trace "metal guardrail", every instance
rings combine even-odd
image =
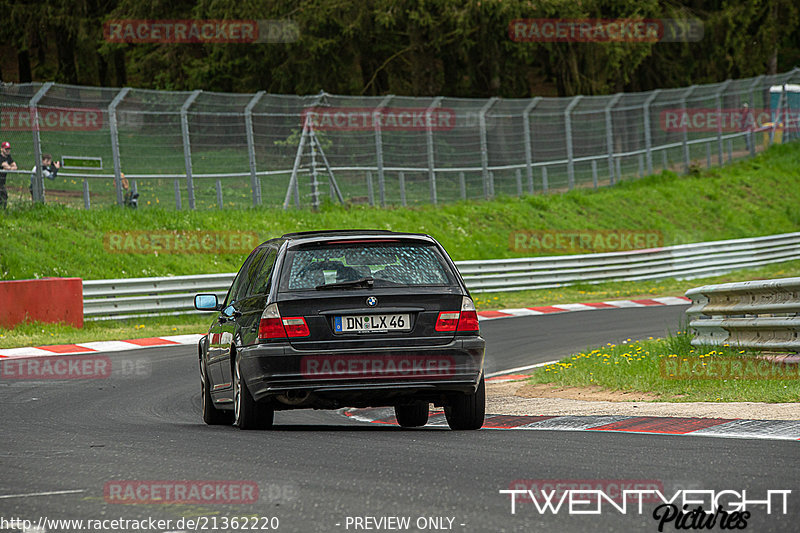
[[[552,288],[578,283],[592,284],[615,281],[655,280],[669,278],[688,279],[722,274],[735,270],[800,259],[800,232],[762,237],[690,244],[644,250],[591,254],[476,261],[456,261],[457,266],[470,290],[477,292],[496,292]],[[133,317],[149,314],[177,314],[193,312],[193,295],[198,292],[212,292],[224,297],[235,273],[204,275],[83,281],[84,315],[87,319],[99,319]]]
[[[691,289],[685,295],[692,299],[693,305],[686,311],[690,321],[689,326],[695,337],[691,343],[695,346],[716,346],[727,345],[756,350],[771,351],[800,351],[800,277],[772,280],[763,280],[705,286]]]

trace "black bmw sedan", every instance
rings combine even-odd
[[[479,429],[484,422],[485,392],[483,372],[485,341],[480,335],[477,313],[468,291],[452,260],[436,240],[428,235],[369,230],[296,232],[262,243],[246,259],[221,304],[214,294],[196,294],[195,308],[219,313],[199,344],[203,420],[209,424],[233,424],[244,430],[271,427],[275,410],[306,408],[324,409],[393,406],[398,424],[405,427],[423,426],[427,423],[430,404],[443,407],[451,429]]]

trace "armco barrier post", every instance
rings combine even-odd
[[[489,199],[492,197],[494,188],[493,183],[490,183],[491,177],[489,170],[488,144],[486,128],[486,114],[494,104],[498,101],[499,97],[492,97],[481,109],[479,113],[480,141],[481,151],[482,171],[484,194],[485,199]]]
[[[253,207],[257,206],[262,204],[260,181],[257,175],[257,167],[255,153],[255,147],[252,114],[252,110],[260,99],[266,94],[265,91],[259,91],[253,97],[246,106],[244,113],[249,165],[251,181],[251,188]]]
[[[33,141],[33,146],[35,166],[36,171],[32,186],[33,201],[39,203],[44,202],[44,194],[41,158],[42,153],[41,148],[39,130],[38,107],[38,102],[43,98],[46,93],[54,84],[53,82],[48,82],[41,86],[34,96],[31,99],[29,103]]]
[[[180,111],[183,146],[186,173],[187,187],[187,193],[190,209],[195,209],[195,201],[193,183],[191,154],[189,124],[188,123],[188,109],[200,94],[202,90],[197,90],[192,92],[183,104]]]
[[[606,140],[610,185],[614,185],[615,181],[614,160],[613,131],[613,124],[611,111],[623,95],[623,93],[616,93],[609,101],[604,109],[606,133]]]
[[[379,199],[381,207],[385,207],[386,202],[385,193],[385,184],[384,165],[382,145],[381,117],[383,108],[385,108],[394,95],[386,95],[373,112],[373,120],[375,135],[376,161],[378,176]]]
[[[653,172],[652,143],[652,137],[650,115],[650,108],[651,104],[661,91],[660,89],[653,91],[643,104],[643,115],[644,123],[645,143],[647,170],[647,174],[652,176]]]
[[[529,194],[534,194],[533,179],[533,173],[532,140],[530,126],[530,114],[539,102],[541,101],[542,97],[535,97],[528,105],[525,109],[522,116],[524,129],[525,150],[526,170],[528,181]]]
[[[572,99],[564,111],[565,131],[566,138],[567,160],[568,186],[569,191],[573,189],[575,180],[574,177],[573,144],[572,138],[571,117],[572,110],[580,101],[583,97],[581,94]]]
[[[430,188],[430,199],[432,204],[437,204],[437,193],[435,167],[435,156],[433,135],[432,122],[434,121],[427,121],[426,133],[427,141],[428,172]],[[426,116],[429,116],[433,109],[437,108],[440,104],[443,98],[444,97],[436,97],[426,110]]]
[[[112,157],[114,168],[117,204],[121,206],[124,202],[122,183],[121,159],[120,154],[116,108],[121,102],[130,90],[129,86],[121,89],[111,102],[108,108],[109,126],[111,141]]]

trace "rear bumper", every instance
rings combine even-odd
[[[287,344],[259,344],[240,349],[241,369],[250,391],[256,401],[267,401],[288,395],[310,395],[308,402],[295,407],[358,407],[391,405],[416,400],[438,401],[451,394],[475,393],[483,371],[485,342],[480,336],[457,338],[445,345],[429,347],[391,347],[351,350],[340,350],[322,353],[296,350]],[[277,408],[293,408],[285,403],[274,402]]]

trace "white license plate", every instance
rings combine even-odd
[[[334,316],[334,329],[336,333],[390,331],[407,330],[411,330],[410,318],[410,314],[374,314],[372,315],[360,315],[338,316]]]

